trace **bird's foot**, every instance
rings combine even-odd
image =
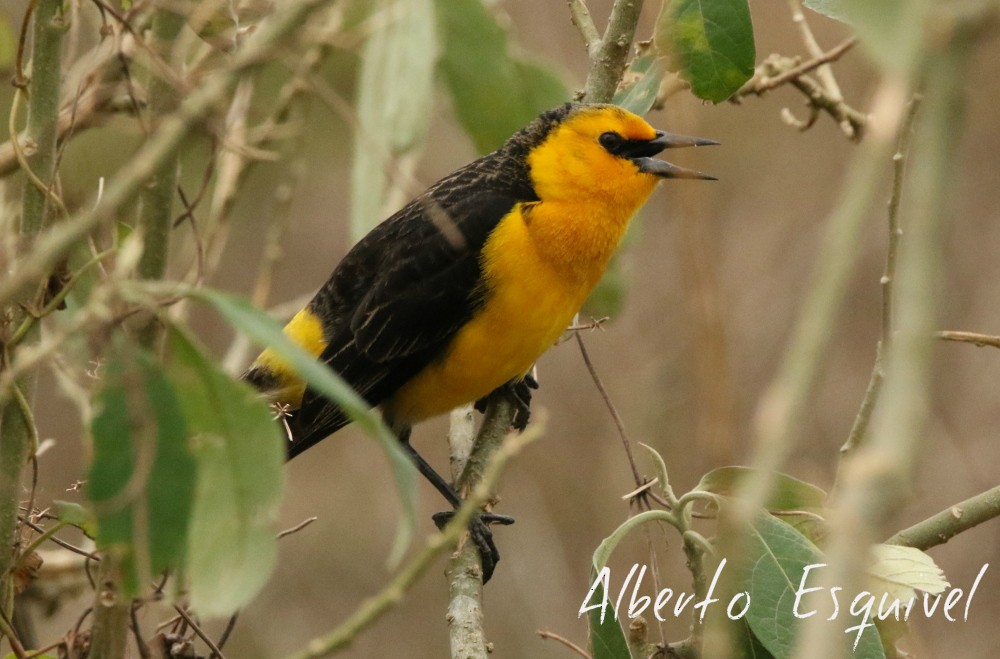
[[[496,566],[500,559],[500,555],[493,539],[493,535],[488,525],[493,523],[505,525],[509,525],[515,522],[514,517],[487,512],[476,513],[470,520],[469,525],[470,539],[474,542],[480,553],[483,576],[483,584],[487,583],[492,576]],[[454,516],[455,511],[445,511],[434,514],[432,518],[438,528],[442,530]]]
[[[532,397],[532,390],[539,389],[539,384],[535,377],[529,373],[524,378],[510,381],[506,383],[475,403],[475,409],[480,412],[484,412],[491,398],[499,395],[508,397],[515,403],[515,412],[512,422],[513,428],[522,432],[526,427],[530,418],[530,405]]]

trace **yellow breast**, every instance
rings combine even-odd
[[[486,303],[455,337],[444,355],[401,388],[384,406],[390,417],[413,423],[483,397],[510,380],[524,375],[545,350],[557,341],[600,278],[627,225],[629,217],[622,212],[603,213],[599,219],[593,216],[594,210],[589,204],[573,205],[544,202],[517,207],[500,222],[484,246],[481,259],[488,292]]]

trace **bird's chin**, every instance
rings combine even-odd
[[[711,180],[717,180],[716,177],[694,170],[689,169],[678,166],[663,160],[649,157],[632,158],[640,172],[651,174],[663,178],[681,178]]]

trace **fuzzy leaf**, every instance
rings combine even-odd
[[[136,594],[143,583],[164,570],[181,565],[184,559],[194,484],[194,462],[188,442],[188,432],[175,390],[151,355],[117,336],[110,350],[91,428],[95,454],[88,474],[86,493],[97,518],[97,543],[99,547],[118,553],[122,561],[124,587],[129,594]]]
[[[790,526],[761,510],[755,517],[745,560],[744,582],[738,588],[749,592],[751,604],[745,619],[754,635],[772,656],[778,659],[790,657],[794,647],[795,637],[802,620],[794,615],[795,593],[800,586],[806,566],[825,563],[821,553],[807,538]],[[873,627],[865,627],[853,656],[857,659],[884,659],[884,653],[877,630]],[[838,622],[848,628],[861,622],[857,616],[849,616],[842,610]],[[815,578],[815,570],[810,575]]]
[[[634,60],[625,75],[625,80],[633,80],[616,93],[612,102],[640,116],[645,115],[651,108],[656,99],[657,93],[666,71],[666,63],[665,58],[658,57],[654,54],[646,54]]]
[[[822,507],[827,496],[823,490],[811,484],[782,473],[775,473],[772,496],[766,507],[767,509],[783,511],[792,510],[806,510]],[[695,489],[725,496],[732,495],[738,487],[741,481],[750,476],[754,470],[748,467],[736,466],[728,466],[712,470],[703,477]]]
[[[233,326],[259,345],[272,347],[275,353],[288,363],[315,389],[339,405],[356,424],[367,434],[378,441],[385,454],[393,472],[403,512],[389,560],[390,564],[398,563],[409,544],[412,537],[415,517],[414,508],[417,496],[416,487],[416,469],[396,438],[369,406],[342,378],[295,344],[284,334],[280,325],[264,313],[240,298],[203,287],[191,295],[210,304]]]
[[[879,544],[872,547],[872,562],[867,571],[870,581],[869,591],[875,594],[886,593],[889,597],[905,602],[914,596],[915,589],[934,595],[944,592],[949,586],[943,572],[928,554],[916,548],[895,545]]]
[[[355,133],[354,152],[351,181],[351,235],[356,242],[377,224],[407,195],[385,174],[394,160],[416,154],[424,142],[432,115],[434,74],[437,52],[436,21],[433,0],[382,0],[374,3],[374,10],[384,19],[366,41],[362,54],[357,93],[358,129]]]
[[[178,330],[173,329],[169,335],[173,357],[168,375],[176,388],[185,393],[180,402],[192,434],[197,467],[197,495],[191,518],[187,565],[192,605],[203,617],[229,616],[248,602],[263,587],[275,563],[277,542],[273,527],[283,491],[283,467],[285,455],[282,436],[268,408],[250,387],[227,376]]]

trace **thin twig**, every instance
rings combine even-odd
[[[880,394],[884,376],[883,359],[891,343],[893,331],[893,287],[896,277],[898,245],[901,234],[899,211],[905,175],[905,165],[909,153],[913,126],[919,105],[920,95],[913,95],[898,133],[896,153],[892,156],[893,168],[892,189],[887,207],[887,245],[886,260],[883,275],[880,281],[882,293],[882,324],[881,339],[876,346],[876,356],[869,382],[860,407],[847,439],[840,450],[842,465],[843,457],[856,449],[862,442]],[[838,465],[838,477],[840,474],[840,465]]]
[[[0,638],[6,637],[16,659],[26,659],[26,651],[16,634],[12,624],[6,613],[0,607]]]
[[[872,418],[871,439],[845,462],[841,490],[831,511],[829,541],[824,548],[827,565],[817,585],[824,588],[839,587],[846,592],[859,592],[865,581],[864,568],[869,547],[911,490],[913,463],[923,440],[928,419],[933,347],[932,330],[938,298],[927,293],[942,279],[942,234],[952,215],[947,209],[956,175],[957,146],[963,125],[961,110],[972,42],[967,27],[955,25],[948,37],[926,43],[920,57],[926,94],[914,133],[924,148],[912,167],[913,201],[908,218],[907,241],[901,246],[896,304],[898,327],[887,355],[886,380],[882,401]],[[795,657],[825,659],[843,656],[848,647],[842,631],[821,620],[806,620],[797,639]]]
[[[281,539],[297,532],[303,529],[317,520],[319,517],[314,516],[307,518],[296,525],[288,529],[286,529],[277,534],[277,538]]]
[[[224,646],[235,627],[239,615],[239,611],[230,617],[225,628],[216,644],[217,647],[221,650]],[[222,659],[216,655],[211,655],[208,659]]]
[[[46,539],[76,554],[95,561],[101,561],[100,556],[69,543],[55,536],[51,536]],[[42,534],[46,534],[46,529],[33,522],[28,517],[18,514],[18,518],[21,523],[25,524],[37,532]]]
[[[801,0],[788,0],[788,4],[792,14],[792,19],[799,29],[802,40],[807,50],[812,57],[821,57],[823,53],[822,49],[814,35],[802,9]],[[824,65],[818,70],[818,75],[826,91],[836,100],[843,101],[842,93],[830,67]]]
[[[631,447],[631,443],[625,430],[624,423],[604,385],[596,371],[583,341],[582,335],[578,331],[574,336],[587,369],[608,409],[611,415],[625,450],[637,489],[643,486],[644,480],[638,470]]]
[[[783,111],[783,116],[788,123],[804,131],[812,126],[822,111],[827,113],[838,123],[845,134],[855,141],[860,140],[868,122],[868,116],[845,103],[838,87],[833,93],[825,84],[806,75],[815,70],[817,74],[830,69],[829,64],[838,59],[852,48],[857,41],[850,37],[829,51],[819,53],[805,63],[799,63],[797,59],[776,54],[768,56],[756,68],[755,75],[728,100],[737,104],[748,95],[761,95],[782,85],[790,84],[806,96],[810,111],[809,119],[804,121],[796,118],[786,107]],[[830,77],[835,88],[837,82]]]
[[[939,331],[935,333],[935,337],[942,340],[967,343],[971,343],[979,347],[991,347],[1000,348],[1000,336],[982,334],[963,331]]]
[[[137,602],[133,602],[129,612],[130,618],[130,623],[134,639],[141,659],[152,659],[152,657],[149,646],[143,638],[141,632],[137,614],[137,610],[141,607],[141,603]]]
[[[592,659],[591,655],[579,646],[566,638],[553,632],[546,630],[537,630],[536,633],[543,639],[547,640],[551,639],[556,641],[574,652],[578,655],[586,659]]]
[[[179,605],[172,606],[178,614],[198,637],[211,649],[212,655],[221,659],[226,659],[221,650],[209,636],[203,631],[198,623]]]
[[[814,58],[774,76],[764,75],[760,77],[755,76],[737,92],[736,97],[752,94],[759,95],[783,85],[812,71],[820,66],[837,60],[856,45],[857,37],[850,37],[828,51]]]

